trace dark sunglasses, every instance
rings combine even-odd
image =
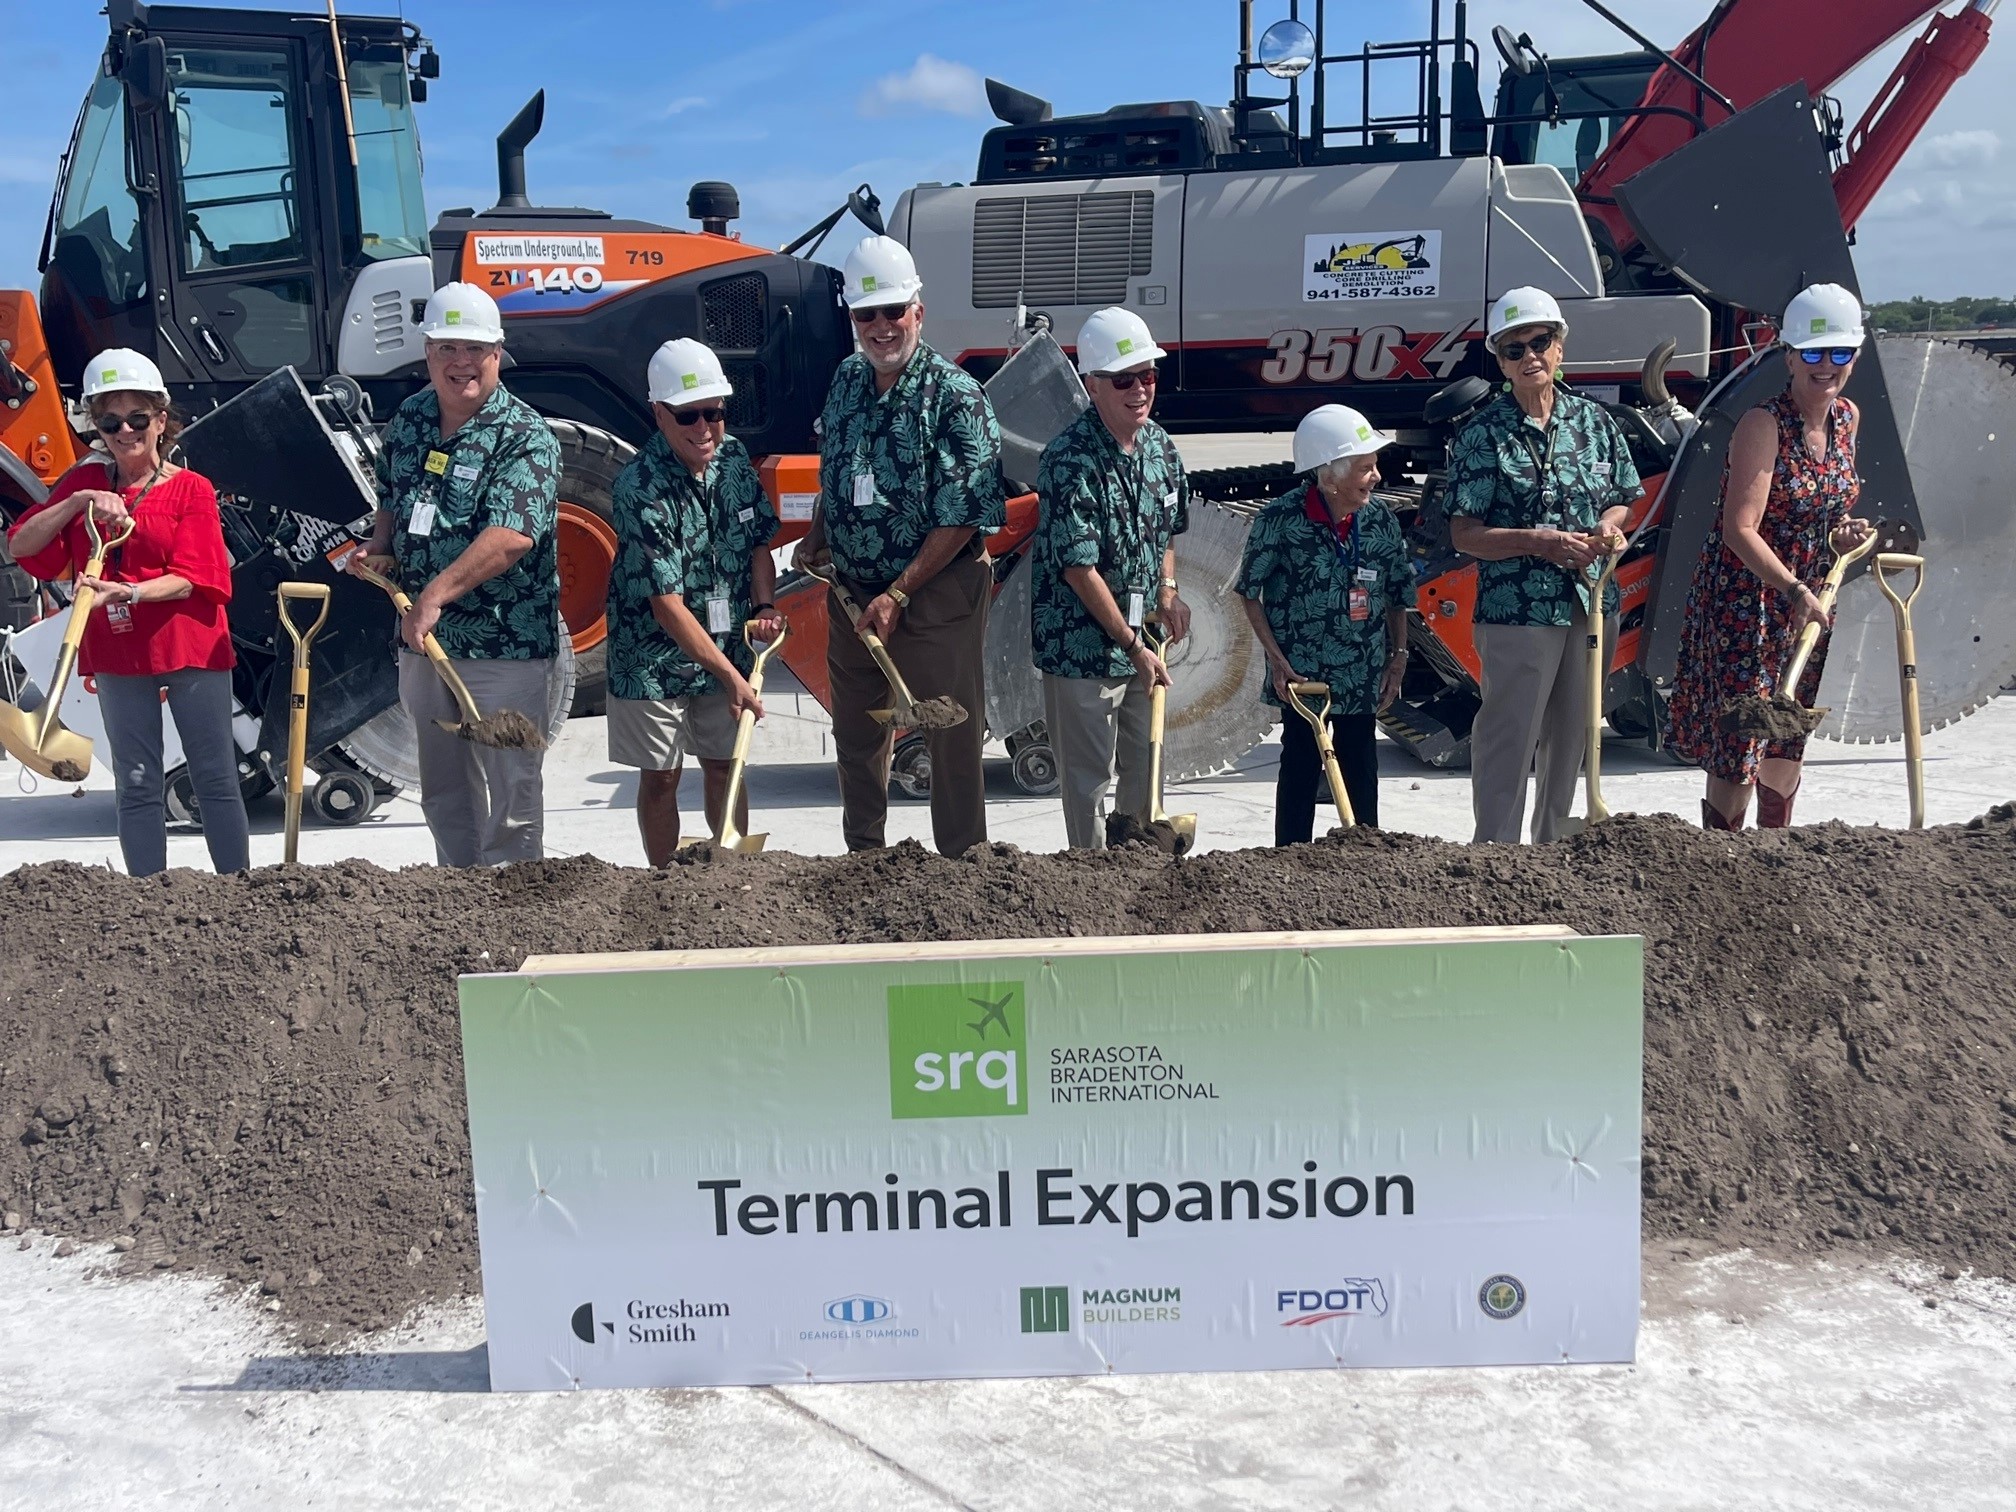
[[[1497,356],[1503,361],[1520,361],[1529,351],[1537,356],[1543,354],[1551,348],[1555,340],[1555,332],[1543,332],[1525,342],[1505,342],[1497,348]]]
[[[1857,350],[1853,348],[1808,348],[1799,350],[1800,359],[1808,366],[1819,366],[1825,359],[1837,367],[1844,367],[1853,362],[1857,354]]]
[[[672,416],[676,423],[683,427],[691,427],[704,421],[709,424],[718,423],[725,419],[726,412],[724,407],[718,406],[705,407],[673,411]]]
[[[1158,382],[1158,374],[1156,369],[1152,367],[1137,373],[1130,373],[1102,375],[1116,392],[1127,392],[1134,388],[1137,382],[1148,388],[1155,388]]]
[[[123,429],[130,429],[136,432],[145,432],[153,425],[157,412],[152,410],[136,410],[123,415],[109,413],[95,417],[94,426],[100,433],[109,437],[118,433]]]
[[[876,320],[885,318],[894,323],[901,323],[912,308],[912,304],[906,303],[899,306],[885,305],[863,308],[858,307],[850,308],[850,315],[854,323],[863,327],[871,326]]]

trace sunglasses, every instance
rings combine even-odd
[[[1799,350],[1800,359],[1808,366],[1819,366],[1823,360],[1831,362],[1833,366],[1844,367],[1853,362],[1857,354],[1857,350],[1853,348],[1835,348],[1831,349],[1809,348]]]
[[[691,427],[704,422],[710,424],[722,422],[726,414],[725,408],[720,406],[705,407],[672,411],[672,416],[676,423],[683,427]]]
[[[1554,332],[1543,332],[1525,342],[1505,342],[1497,348],[1497,356],[1504,361],[1520,361],[1529,351],[1536,355],[1544,354],[1552,347],[1556,338]]]
[[[850,308],[850,315],[855,325],[869,327],[879,319],[886,319],[895,324],[900,324],[914,306],[910,302],[899,306],[884,305],[865,308]]]
[[[1138,383],[1147,388],[1156,388],[1158,381],[1158,371],[1151,367],[1139,372],[1133,373],[1098,375],[1103,377],[1116,392],[1129,392]]]
[[[109,413],[96,417],[94,423],[97,430],[108,437],[117,434],[123,429],[130,429],[136,432],[145,432],[153,425],[157,412],[150,410],[136,410],[123,415]]]

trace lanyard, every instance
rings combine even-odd
[[[1517,432],[1523,446],[1536,465],[1540,487],[1540,503],[1543,509],[1552,512],[1559,501],[1552,481],[1556,447],[1563,427],[1560,418],[1557,414],[1551,420],[1546,429],[1547,440],[1544,454],[1539,450],[1530,433],[1531,428],[1522,417]]]

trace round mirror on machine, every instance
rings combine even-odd
[[[1278,79],[1293,80],[1309,69],[1315,60],[1315,40],[1308,26],[1298,20],[1282,20],[1268,27],[1261,37],[1256,50],[1257,60],[1265,72]]]

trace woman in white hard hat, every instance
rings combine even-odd
[[[1321,681],[1331,686],[1333,742],[1354,816],[1361,825],[1379,825],[1375,715],[1398,695],[1407,659],[1406,628],[1414,581],[1405,540],[1395,516],[1372,493],[1381,479],[1377,453],[1392,441],[1352,408],[1331,403],[1314,410],[1299,424],[1292,443],[1297,486],[1262,509],[1250,526],[1235,589],[1269,666],[1266,702],[1285,709],[1289,682]],[[1312,839],[1320,762],[1314,735],[1303,717],[1284,714],[1276,797],[1275,844],[1284,845]]]
[[[1568,327],[1558,302],[1538,288],[1518,288],[1500,297],[1490,310],[1486,336],[1506,386],[1455,438],[1448,482],[1452,545],[1480,561],[1474,624],[1482,675],[1482,702],[1470,732],[1475,842],[1518,843],[1526,807],[1528,771],[1538,771],[1531,838],[1540,844],[1557,838],[1573,800],[1589,737],[1588,616],[1616,614],[1614,582],[1599,607],[1588,603],[1596,562],[1624,548],[1623,522],[1641,484],[1622,432],[1602,406],[1558,384]]]
[[[784,624],[773,602],[775,568],[769,545],[780,525],[744,445],[726,434],[726,403],[734,391],[715,353],[698,341],[684,338],[663,343],[647,365],[648,394],[658,431],[620,473],[612,494],[618,549],[608,588],[608,742],[611,761],[639,769],[638,822],[648,865],[669,865],[681,839],[678,790],[687,751],[702,764],[706,822],[719,835],[738,722],[745,709],[761,719],[763,706],[746,679],[754,661],[741,632],[753,619],[758,639],[772,640]],[[747,831],[746,792],[735,821]]]
[[[1836,550],[1848,550],[1873,527],[1850,517],[1859,495],[1855,450],[1860,411],[1843,395],[1865,335],[1860,301],[1840,285],[1810,285],[1792,300],[1779,327],[1790,382],[1785,392],[1744,415],[1731,438],[1719,516],[1704,542],[1688,594],[1667,743],[1677,754],[1702,766],[1708,777],[1702,811],[1704,829],[1741,830],[1755,788],[1759,827],[1787,827],[1802,773],[1805,738],[1763,742],[1717,728],[1726,704],[1750,694],[1768,699],[1803,627],[1823,618],[1817,595]],[[1823,635],[1793,696],[1810,707],[1818,689],[1828,645]]]
[[[248,829],[231,726],[233,650],[225,618],[233,586],[216,495],[210,481],[168,459],[179,430],[159,368],[139,352],[113,348],[91,359],[81,390],[104,450],[66,473],[45,503],[28,510],[10,532],[10,547],[23,568],[48,581],[80,570],[92,552],[83,514],[88,510],[108,539],[132,524],[132,534],[108,555],[102,579],[81,579],[96,595],[80,648],[79,668],[94,681],[117,790],[119,840],[128,871],[137,876],[161,872],[167,866],[161,702],[164,697],[179,734],[213,865],[222,874],[249,867]]]

